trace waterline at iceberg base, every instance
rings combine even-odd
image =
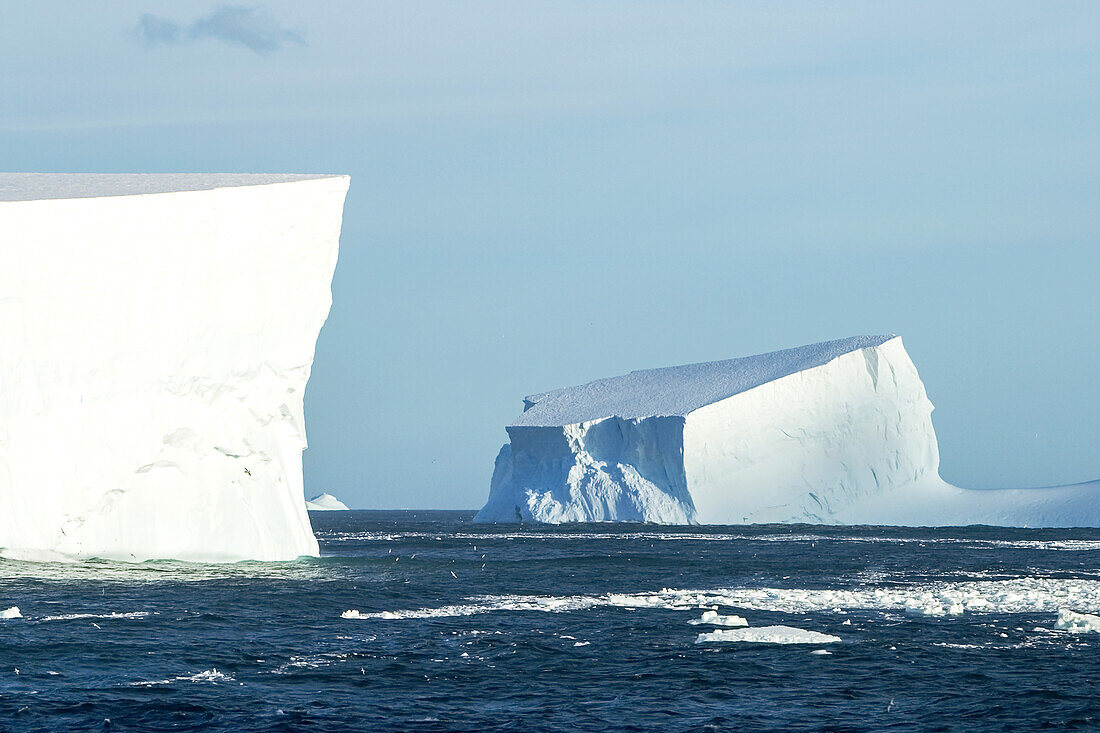
[[[475,518],[482,522],[541,522],[636,521],[675,524],[731,524],[789,522],[943,526],[976,524],[1041,527],[1100,526],[1100,482],[1038,489],[970,490],[950,486],[939,477],[939,451],[931,419],[933,408],[914,365],[898,336],[859,336],[745,358],[641,371],[524,398],[524,411],[507,430],[510,441],[499,452],[486,505]]]
[[[329,312],[344,198],[350,182],[347,176],[0,174],[0,547],[5,556],[31,559],[100,558],[131,560],[162,558],[209,561],[284,560],[319,553],[303,498],[301,453],[306,445],[302,397],[311,370],[317,336]]]

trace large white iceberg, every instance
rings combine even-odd
[[[861,336],[739,359],[641,371],[525,398],[524,411],[507,429],[510,440],[497,457],[488,500],[477,521],[579,522],[628,520],[667,523],[751,523],[790,522],[947,525],[1100,526],[1100,482],[1047,489],[978,491],[955,488],[939,479],[939,451],[931,419],[932,405],[899,336]]]
[[[318,553],[304,503],[301,454],[306,444],[302,401],[318,334],[329,312],[343,205],[349,182],[347,176],[0,174],[0,549],[9,557],[215,560],[280,560]]]

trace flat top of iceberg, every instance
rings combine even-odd
[[[8,173],[0,173],[0,201],[22,201],[106,197],[206,190],[220,188],[264,185],[336,177],[340,176],[323,174],[205,174],[176,173],[168,174]]]
[[[525,410],[511,425],[516,426],[561,426],[614,416],[627,419],[655,416],[683,416],[697,409],[794,373],[821,366],[844,354],[864,348],[878,346],[896,337],[890,334],[846,338],[742,358],[631,372],[627,375],[598,380],[584,385],[569,387],[526,397]]]

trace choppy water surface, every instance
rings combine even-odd
[[[178,563],[43,565],[0,560],[0,611],[18,605],[23,618],[0,620],[0,730],[532,730],[1016,730],[1043,727],[1100,729],[1100,633],[1072,633],[1054,628],[1059,608],[1100,614],[1100,530],[1038,531],[979,528],[944,530],[786,526],[687,528],[587,525],[552,528],[472,525],[470,513],[428,512],[314,513],[323,558],[282,564],[190,565]],[[763,632],[765,626],[783,626],[839,638],[811,643],[695,642],[702,633],[790,640],[793,632]],[[706,610],[745,617],[750,629],[696,624]]]

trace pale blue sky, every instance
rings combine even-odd
[[[212,2],[50,2],[9,4],[0,28],[0,170],[330,172],[352,174],[332,315],[321,336],[307,400],[306,490],[333,492],[355,507],[477,508],[485,499],[494,456],[524,395],[637,369],[733,357],[861,333],[900,333],[929,388],[946,480],[970,487],[1054,484],[1100,478],[1100,392],[1097,388],[1100,253],[1100,6],[1093,2],[596,2],[268,2],[250,11]]]

